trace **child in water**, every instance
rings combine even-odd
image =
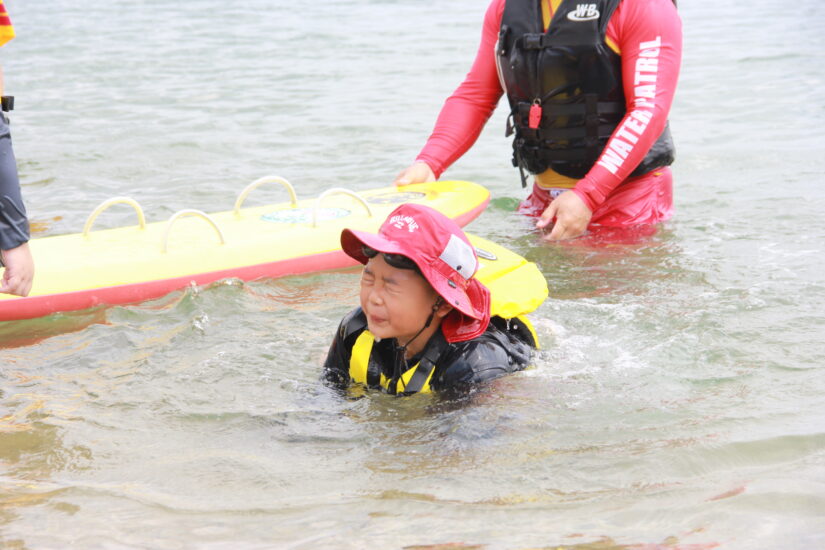
[[[475,250],[460,228],[450,219],[437,211],[422,205],[404,204],[393,211],[376,234],[344,229],[341,235],[342,250],[365,266],[361,277],[360,305],[344,317],[339,326],[324,365],[324,380],[344,390],[353,383],[399,395],[449,390],[464,390],[527,367],[535,342],[529,333],[512,329],[498,317],[491,323],[489,290],[474,277],[479,265]]]

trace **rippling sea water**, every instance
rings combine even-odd
[[[524,194],[510,165],[500,108],[477,144],[445,177],[478,181],[491,189],[495,200],[469,230],[509,245],[541,266],[552,296],[533,316],[544,345],[534,369],[503,379],[459,407],[421,396],[403,400],[380,395],[344,402],[317,385],[320,366],[338,319],[356,303],[356,271],[244,283],[229,281],[136,305],[0,325],[0,546],[11,548],[659,548],[804,549],[825,547],[825,191],[825,6],[812,0],[790,4],[700,1],[679,3],[686,35],[683,71],[671,120],[679,151],[675,172],[676,216],[654,236],[632,243],[542,245],[513,207]],[[5,0],[20,36],[1,51],[8,91],[18,97],[12,129],[27,206],[39,236],[78,231],[92,207],[114,195],[138,198],[152,222],[183,208],[228,210],[242,185],[271,172],[289,178],[304,198],[336,185],[361,189],[385,184],[418,153],[442,102],[466,72],[474,55],[486,1],[449,0],[434,6],[411,1],[341,0],[318,4],[254,0],[235,3],[107,0],[31,2]],[[101,227],[133,223],[130,213],[114,210],[100,218]],[[274,191],[261,191],[260,202],[283,199]]]

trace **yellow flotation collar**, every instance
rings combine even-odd
[[[378,382],[388,393],[431,393],[430,381],[435,370],[435,364],[425,355],[420,362],[404,371],[395,384],[381,372]],[[352,349],[349,372],[352,382],[368,387],[370,385],[368,380],[370,359],[375,341],[374,337],[368,330],[364,330],[358,337]]]

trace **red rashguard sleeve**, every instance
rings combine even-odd
[[[504,7],[504,0],[493,0],[486,12],[483,24],[481,42],[474,62],[464,81],[446,101],[437,119],[434,130],[416,160],[423,162],[430,166],[437,178],[474,144],[495,108],[503,92],[498,78],[494,50],[497,39]]]
[[[576,184],[574,191],[593,212],[607,197],[637,167],[664,129],[675,92],[681,62],[682,42],[681,21],[672,0],[624,0],[613,14],[608,26],[608,36],[615,40],[621,50],[623,86],[627,102],[627,113],[612,135],[605,149],[592,169]]]

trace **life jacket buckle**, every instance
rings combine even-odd
[[[526,50],[530,50],[541,49],[542,45],[542,34],[525,34],[522,38],[522,48]]]

